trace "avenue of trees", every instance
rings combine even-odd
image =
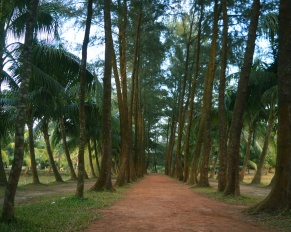
[[[60,169],[68,171],[72,180],[76,180],[76,197],[84,197],[84,178],[98,177],[91,191],[115,191],[114,185],[118,187],[137,180],[149,172],[162,172],[188,184],[203,187],[209,186],[209,172],[218,170],[218,191],[235,197],[240,195],[240,184],[249,165],[257,171],[251,184],[259,184],[265,169],[275,171],[271,193],[265,200],[252,209],[256,212],[275,210],[282,211],[291,209],[291,97],[291,14],[291,2],[287,0],[195,0],[185,1],[163,0],[88,0],[81,3],[74,0],[55,1],[51,0],[1,0],[0,11],[0,185],[6,187],[2,215],[2,220],[9,221],[13,219],[15,194],[23,166],[27,167],[26,172],[32,172],[32,184],[41,184],[38,173],[40,169],[50,168],[57,182],[63,182]],[[82,41],[71,47],[62,34],[67,21],[71,27],[78,28],[78,34],[82,35]],[[116,182],[112,184],[112,175],[116,175]],[[96,54],[95,59],[88,59],[89,55]],[[5,174],[9,169],[8,180]],[[104,50],[98,52],[100,45]]]

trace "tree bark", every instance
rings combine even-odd
[[[66,133],[64,124],[64,120],[62,116],[60,116],[59,120],[59,124],[61,133],[63,146],[67,161],[68,165],[70,169],[71,180],[76,180],[77,178],[75,171],[73,167],[72,161],[70,155],[70,154],[67,143],[66,138]]]
[[[226,79],[227,57],[227,53],[228,47],[227,43],[228,35],[228,25],[227,4],[227,0],[222,0],[221,3],[222,7],[223,19],[223,33],[222,43],[221,66],[220,76],[219,93],[219,104],[218,108],[219,124],[219,159],[218,182],[218,191],[222,193],[225,189],[227,184],[227,123],[225,105],[225,93]]]
[[[30,79],[32,72],[31,62],[32,58],[32,50],[34,29],[36,20],[36,16],[39,2],[38,0],[30,0],[29,5],[29,13],[26,25],[25,37],[23,55],[23,68],[21,82],[19,90],[16,125],[15,132],[15,141],[14,158],[11,170],[5,192],[3,208],[2,213],[2,221],[11,221],[13,217],[14,211],[14,205],[15,195],[21,171],[23,161],[24,153],[24,128],[25,124],[26,108],[27,96],[29,89],[29,85]]]
[[[114,54],[114,60],[113,65],[118,97],[118,103],[120,115],[121,141],[121,165],[120,170],[117,177],[115,185],[118,186],[123,186],[127,182],[136,180],[136,176],[135,171],[131,164],[132,162],[132,134],[130,130],[129,112],[127,92],[127,83],[126,60],[126,28],[128,20],[127,19],[127,4],[125,0],[123,3],[123,9],[120,0],[118,0],[119,16],[119,36],[120,74],[121,81],[119,81],[119,78],[115,53]]]
[[[173,151],[175,141],[175,137],[177,125],[177,121],[176,123],[175,118],[174,116],[172,119],[171,127],[171,131],[170,136],[169,143],[166,156],[166,175],[171,176],[172,165]]]
[[[215,158],[212,169],[211,168],[211,173],[209,178],[214,178],[215,176],[216,169],[217,165],[218,158],[219,156],[217,150],[215,153]]]
[[[291,111],[290,113],[291,105],[291,91],[290,93],[291,85],[291,42],[291,29],[290,25],[291,21],[291,2],[288,0],[280,0],[279,17],[279,38],[278,61],[278,129],[277,152],[277,160],[274,184],[270,193],[267,198],[260,203],[255,207],[255,211],[259,212],[262,211],[276,211],[280,213],[283,211],[289,212],[291,208],[291,158],[290,154],[291,146]]]
[[[43,122],[43,126],[42,128],[45,142],[49,158],[50,162],[50,167],[52,168],[54,175],[56,181],[59,182],[63,182],[62,178],[58,170],[54,160],[53,154],[50,143],[48,129],[48,123],[45,118]]]
[[[218,0],[215,0],[214,11],[213,33],[212,37],[211,48],[211,52],[207,72],[204,83],[203,105],[202,109],[202,113],[205,117],[205,121],[203,126],[204,128],[203,137],[204,135],[203,149],[202,158],[200,168],[200,178],[198,184],[199,187],[209,187],[208,175],[208,171],[209,161],[211,149],[211,120],[212,98],[212,92],[215,73],[216,65],[215,67],[215,62],[217,42],[218,31],[219,9]]]
[[[190,29],[186,44],[186,57],[184,71],[182,90],[181,92],[180,99],[178,121],[179,119],[178,128],[178,136],[177,140],[176,157],[176,177],[177,177],[179,181],[183,181],[184,177],[183,173],[182,160],[181,161],[182,154],[181,149],[183,132],[185,121],[185,114],[182,112],[186,111],[187,107],[185,106],[184,105],[184,99],[186,88],[188,76],[189,62],[190,49],[192,40],[192,34],[194,19],[194,15],[190,24]]]
[[[32,183],[35,184],[40,184],[39,177],[38,177],[36,161],[35,156],[34,144],[33,131],[33,121],[30,117],[27,124],[29,136],[29,148],[30,152],[31,166],[33,181]]]
[[[97,143],[95,139],[94,139],[93,143],[94,141],[94,149],[95,155],[96,163],[98,170],[98,177],[100,175],[101,169],[100,171],[100,166],[98,158],[98,156]]]
[[[113,57],[112,59],[113,51],[113,46],[111,24],[110,8],[111,0],[104,0],[104,13],[105,35],[105,65],[104,70],[103,89],[104,87],[103,93],[102,116],[102,152],[101,171],[97,180],[95,184],[90,190],[101,190],[114,191],[115,189],[113,188],[111,176],[111,168],[112,164],[111,155],[112,151],[111,130],[111,81],[112,65]]]
[[[8,182],[7,183],[6,173],[5,171],[3,162],[2,157],[2,153],[1,138],[0,141],[0,186],[6,186]]]
[[[251,183],[252,184],[259,184],[261,181],[262,173],[266,156],[267,154],[269,142],[272,131],[272,129],[275,117],[274,112],[271,111],[268,122],[268,125],[265,137],[265,139],[263,147],[262,152],[259,163],[257,167],[257,170],[255,175]]]
[[[191,87],[189,99],[190,100],[189,113],[188,120],[187,129],[185,137],[185,144],[184,165],[184,177],[183,182],[187,182],[189,177],[189,163],[190,149],[189,145],[192,126],[193,116],[194,103],[194,99],[199,73],[200,52],[201,44],[201,30],[203,15],[203,5],[201,5],[200,9],[200,13],[198,27],[197,41],[196,60],[196,64],[194,76]]]
[[[96,177],[93,165],[92,158],[92,153],[91,149],[90,140],[88,140],[88,149],[89,163],[91,172],[91,176],[94,177]]]
[[[249,159],[251,148],[252,141],[253,135],[253,128],[250,128],[247,141],[247,146],[245,155],[244,160],[243,166],[240,174],[240,181],[243,181],[246,171],[247,163]],[[252,125],[249,126],[252,127]]]
[[[77,183],[76,196],[79,197],[83,197],[84,193],[84,175],[85,171],[84,160],[84,154],[86,139],[86,133],[85,110],[85,90],[86,74],[87,52],[90,34],[90,30],[92,18],[93,11],[92,6],[93,8],[93,0],[88,0],[87,5],[87,17],[86,22],[85,33],[82,48],[81,73],[80,71],[80,84],[79,97],[80,101],[79,106],[79,114],[80,126],[79,142],[78,163],[78,172]]]
[[[227,185],[224,194],[229,195],[240,196],[239,177],[239,159],[240,137],[242,129],[243,123],[243,117],[246,100],[247,98],[248,82],[252,65],[254,51],[255,49],[256,33],[260,11],[260,0],[254,0],[252,6],[252,11],[249,29],[246,49],[244,57],[243,65],[241,70],[237,93],[235,103],[230,130],[227,150],[228,164]]]

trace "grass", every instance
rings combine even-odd
[[[254,215],[252,215],[252,217],[255,221],[256,223],[269,229],[270,230],[281,232],[290,232],[291,230],[291,212],[289,209],[289,211],[282,214],[268,213],[262,213]],[[247,211],[246,213],[249,215]]]
[[[226,196],[222,193],[212,188],[195,188],[194,186],[194,190],[196,193],[204,195],[218,201],[224,202],[230,204],[238,205],[251,206],[258,203],[263,199],[259,197],[252,197],[245,195],[240,195],[239,197],[227,196]]]
[[[87,227],[94,219],[101,217],[101,215],[97,210],[111,205],[125,196],[125,192],[128,187],[126,188],[119,188],[117,192],[113,193],[109,192],[86,192],[85,198],[78,198],[69,194],[57,195],[53,195],[38,197],[32,202],[28,204],[21,204],[15,208],[15,219],[10,223],[0,223],[0,231],[3,232],[21,231],[25,232],[44,231],[77,231]]]

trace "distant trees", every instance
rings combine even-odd
[[[0,89],[1,98],[0,124],[3,129],[0,133],[0,145],[13,133],[11,129],[17,121],[16,146],[12,170],[6,193],[4,220],[11,220],[13,213],[13,200],[23,160],[23,135],[25,123],[29,131],[31,169],[34,183],[39,183],[35,150],[35,135],[41,127],[45,139],[51,166],[58,181],[62,180],[50,148],[60,146],[64,151],[67,165],[72,179],[76,179],[76,164],[78,164],[78,181],[76,195],[83,198],[85,167],[85,152],[88,148],[88,165],[93,177],[98,169],[98,179],[91,190],[114,190],[111,179],[111,170],[117,177],[115,185],[120,186],[135,180],[150,171],[161,171],[165,165],[164,173],[190,184],[208,186],[209,166],[218,164],[218,190],[227,195],[239,196],[239,174],[243,180],[248,159],[252,158],[254,141],[262,145],[262,152],[255,152],[258,169],[253,183],[259,183],[273,133],[276,129],[278,111],[278,151],[275,186],[268,199],[259,206],[258,210],[274,208],[273,199],[278,198],[288,200],[290,195],[283,183],[289,183],[287,149],[288,133],[283,134],[283,127],[289,128],[288,110],[289,104],[287,72],[282,69],[289,66],[288,54],[284,44],[290,38],[281,27],[286,27],[289,17],[284,9],[289,9],[287,1],[281,0],[280,14],[282,18],[279,39],[279,58],[277,59],[278,44],[276,31],[277,15],[276,1],[228,1],[224,0],[206,1],[195,0],[184,3],[163,0],[147,1],[88,1],[82,6],[74,7],[77,1],[66,1],[62,3],[51,1],[15,1],[11,5],[1,4],[0,38],[1,84],[8,83],[9,90]],[[38,41],[37,32],[43,30],[53,32],[64,15],[85,30],[81,59],[68,52],[60,39],[56,40],[49,45],[50,41]],[[105,58],[95,62],[87,61],[88,46],[95,43],[104,44],[105,40]],[[266,54],[260,54],[256,46],[258,39],[263,37],[269,40],[272,57],[268,57],[268,64],[261,65],[266,59]],[[18,36],[25,32],[25,44],[9,45],[6,38],[9,31]],[[15,105],[19,94],[18,120],[12,118],[12,109]],[[0,184],[6,185],[4,168],[0,158]],[[79,147],[78,160],[73,166],[71,153]],[[45,9],[52,9],[60,18],[49,17]],[[254,56],[261,56],[259,67],[254,61]],[[242,138],[242,132],[248,135],[248,145]],[[89,41],[89,31],[98,30],[98,35],[92,33]],[[263,125],[262,133],[258,132],[257,125]],[[277,67],[279,78],[278,88],[276,80]],[[29,19],[26,23],[17,17]],[[275,201],[283,208],[282,201]],[[102,76],[102,84],[97,78]],[[244,168],[239,172],[240,164]]]

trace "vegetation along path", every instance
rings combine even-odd
[[[120,201],[116,204],[106,209],[102,210],[103,217],[95,221],[86,231],[168,231],[203,231],[244,232],[268,231],[255,225],[249,219],[241,213],[243,206],[237,206],[215,201],[206,197],[197,194],[192,191],[190,186],[178,182],[164,175],[158,174],[152,174],[147,176],[137,184],[130,189],[126,198]]]

